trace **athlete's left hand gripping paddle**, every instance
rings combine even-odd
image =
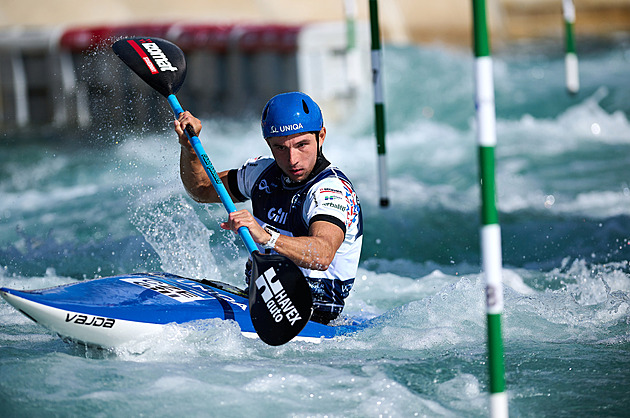
[[[249,287],[249,306],[252,323],[262,341],[271,345],[280,345],[289,341],[297,335],[307,323],[312,313],[313,305],[309,286],[301,270],[289,258],[279,255],[264,255],[259,253],[256,245],[248,229],[242,226],[238,232],[252,256],[253,263],[252,276]],[[171,42],[158,38],[130,38],[116,41],[112,47],[117,56],[149,85],[161,94],[166,97],[176,117],[184,111],[175,95],[183,84],[186,73],[186,63],[184,55],[180,48]],[[234,212],[236,208],[193,129],[189,124],[185,129],[191,145],[196,153],[228,213]]]

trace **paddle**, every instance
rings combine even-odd
[[[270,345],[280,345],[289,341],[299,333],[307,323],[312,313],[312,298],[309,285],[300,269],[289,258],[279,255],[264,255],[259,253],[256,245],[247,227],[241,227],[238,232],[250,253],[253,261],[252,272],[249,288],[249,306],[252,323],[261,340]],[[184,55],[180,48],[171,42],[158,38],[130,38],[116,41],[112,47],[117,56],[149,85],[165,97],[177,118],[184,110],[175,96],[183,84],[186,73],[186,63]],[[196,153],[228,213],[234,212],[236,209],[229,195],[192,127],[188,125],[185,130],[191,145]]]

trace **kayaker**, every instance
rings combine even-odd
[[[358,197],[349,179],[323,156],[322,149],[327,134],[320,107],[307,95],[300,92],[278,94],[270,99],[263,109],[261,120],[262,134],[274,157],[252,157],[239,168],[220,172],[219,176],[234,202],[242,202],[251,199],[253,214],[245,209],[231,213],[227,221],[221,224],[222,228],[236,232],[242,226],[246,226],[261,252],[276,252],[293,260],[302,270],[310,285],[314,304],[312,320],[326,324],[338,317],[355,280],[362,243],[362,215]],[[202,128],[201,122],[189,112],[185,112],[174,122],[181,146],[180,171],[182,182],[192,198],[201,203],[217,203],[221,201],[188,141],[184,128],[191,125],[198,136]]]

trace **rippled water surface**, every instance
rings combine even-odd
[[[479,266],[479,205],[471,53],[427,46],[385,49],[386,104],[391,208],[379,209],[370,91],[363,105],[346,122],[329,123],[325,154],[351,177],[363,202],[365,238],[359,275],[344,312],[349,317],[374,318],[372,327],[356,334],[317,344],[294,342],[276,348],[242,337],[235,323],[217,320],[170,327],[150,341],[139,341],[114,351],[99,351],[65,343],[2,302],[0,306],[0,406],[1,416],[400,416],[487,416],[488,371],[486,362],[484,285]],[[588,47],[580,57],[581,93],[572,97],[565,92],[563,57],[547,45],[517,45],[494,57],[497,112],[497,184],[503,244],[505,307],[503,318],[506,377],[510,413],[515,416],[624,416],[630,406],[630,266],[630,43],[624,41]],[[165,271],[190,277],[211,278],[241,286],[245,249],[238,238],[218,228],[224,209],[195,204],[183,190],[178,177],[178,145],[165,120],[165,130],[143,135],[98,134],[78,142],[60,137],[0,138],[0,286],[25,289],[42,288],[101,276],[144,271]],[[209,119],[201,136],[217,170],[236,167],[249,156],[267,153],[255,120],[240,125]]]

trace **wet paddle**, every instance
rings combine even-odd
[[[313,304],[309,286],[301,270],[289,258],[279,255],[264,255],[259,253],[256,245],[248,229],[242,226],[238,232],[250,253],[253,261],[252,274],[249,286],[249,305],[252,322],[261,340],[270,345],[280,345],[289,341],[299,333],[310,319]],[[186,73],[186,63],[184,55],[180,48],[171,42],[158,38],[130,38],[116,41],[112,47],[117,56],[149,85],[165,97],[166,97],[176,117],[184,111],[175,95],[183,84]],[[190,143],[201,162],[228,213],[234,212],[236,208],[192,127],[188,125],[186,130]]]

